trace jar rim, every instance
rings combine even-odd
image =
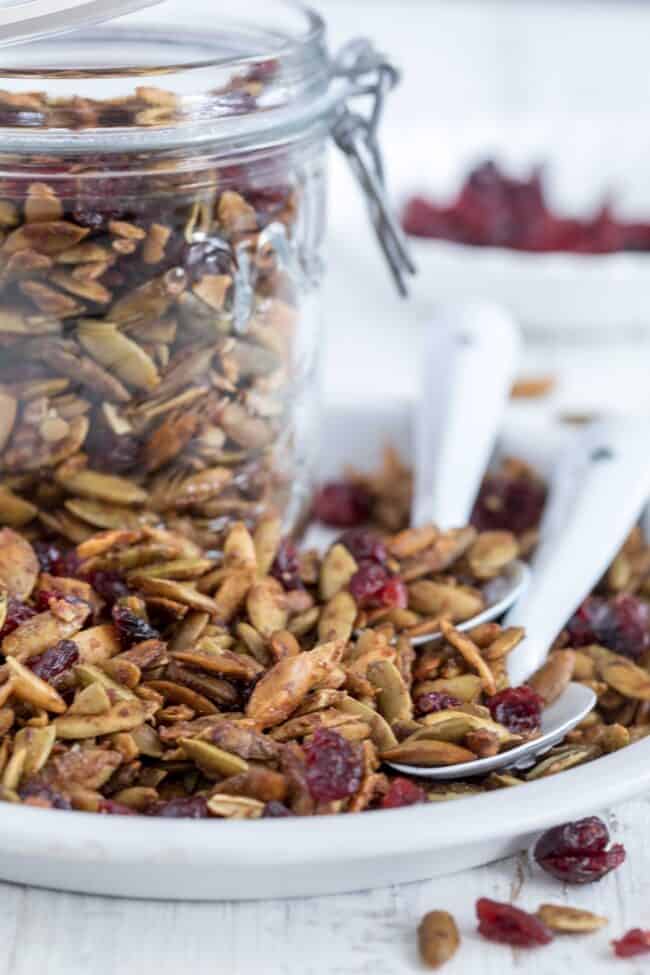
[[[196,143],[231,143],[240,150],[260,136],[274,140],[291,138],[329,113],[332,100],[329,92],[332,75],[324,18],[301,0],[247,0],[244,13],[229,16],[215,13],[219,28],[210,28],[200,23],[201,0],[167,0],[163,3],[119,18],[111,22],[3,50],[0,65],[0,126],[5,152],[67,152],[78,154],[169,149]],[[42,92],[33,91],[39,81],[47,82]]]

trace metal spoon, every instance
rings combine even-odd
[[[411,525],[416,527],[433,522],[444,528],[458,527],[467,524],[499,430],[514,373],[519,346],[518,330],[513,320],[498,306],[482,302],[468,302],[439,307],[428,327],[425,342],[420,396],[415,413],[414,432],[415,460],[414,494]],[[523,562],[517,561],[510,565],[505,573],[484,587],[489,606],[479,614],[459,624],[457,629],[465,630],[503,615],[525,590],[531,573]],[[429,642],[437,634],[426,634],[412,639],[414,645]]]
[[[619,420],[598,423],[581,434],[561,464],[556,477],[555,501],[549,509],[542,525],[542,542],[533,566],[533,585],[506,617],[504,624],[526,627],[526,637],[509,658],[509,675],[512,685],[523,683],[543,662],[556,635],[605,572],[643,508],[650,493],[650,425],[647,421]],[[444,779],[482,775],[499,768],[527,766],[556,743],[592,709],[596,700],[594,693],[582,685],[571,683],[559,699],[544,712],[541,736],[493,757],[450,766],[433,768],[390,763],[395,769],[432,779]]]

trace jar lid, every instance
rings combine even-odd
[[[0,0],[0,48],[56,35],[65,32],[94,25],[157,4],[161,0]]]

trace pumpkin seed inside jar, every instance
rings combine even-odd
[[[101,527],[161,524],[182,532],[206,550],[218,548],[230,522],[254,523],[262,513],[277,512],[291,529],[306,512],[315,440],[316,364],[324,204],[324,154],[331,121],[322,108],[330,79],[320,20],[289,5],[253,3],[237,22],[226,7],[218,29],[197,36],[201,23],[191,3],[158,6],[150,39],[144,39],[138,13],[78,34],[16,46],[0,68],[0,119],[4,147],[0,155],[0,523],[24,530],[30,538],[57,535],[76,545]]]

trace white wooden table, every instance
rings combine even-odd
[[[0,884],[0,975],[132,975],[151,972],[160,975],[393,975],[423,971],[417,956],[416,929],[420,918],[428,909],[449,909],[457,919],[463,943],[455,959],[444,968],[445,975],[506,975],[524,970],[532,975],[551,975],[578,970],[594,975],[611,972],[612,963],[627,975],[648,972],[648,958],[618,963],[612,956],[608,941],[634,925],[650,927],[650,853],[647,826],[648,798],[625,804],[607,817],[614,838],[626,845],[629,861],[598,884],[568,889],[531,866],[525,854],[487,867],[427,882],[341,896],[288,901],[210,904],[133,901],[56,893]],[[474,903],[479,896],[511,901],[533,910],[542,902],[559,902],[586,908],[610,917],[610,926],[591,936],[558,936],[552,945],[526,952],[483,941],[475,932]]]

